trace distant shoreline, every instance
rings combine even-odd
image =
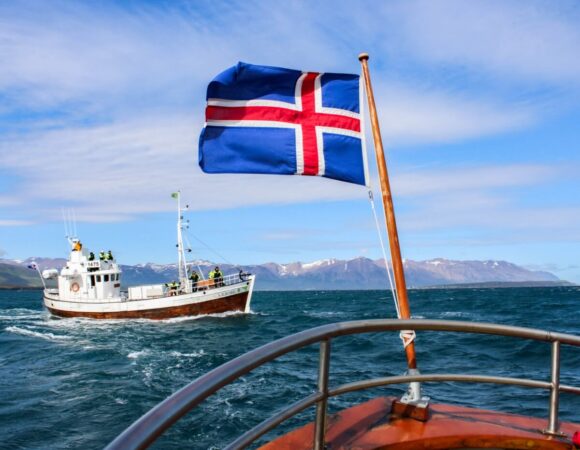
[[[418,287],[414,287],[410,289],[418,289],[422,290],[427,289],[459,289],[482,288],[492,289],[496,288],[533,287],[566,287],[579,286],[575,284],[567,281],[531,281],[527,282],[490,282],[472,283],[450,284],[432,286]]]
[[[41,291],[45,288],[41,287],[20,286],[19,286],[0,286],[0,290],[9,291],[27,290],[25,291],[37,290]]]
[[[472,283],[453,284],[415,287],[409,287],[408,290],[431,290],[454,289],[484,289],[527,288],[565,287],[575,287],[579,285],[565,281],[557,281],[551,282],[543,281],[533,282],[494,282]],[[255,290],[258,292],[280,292],[303,291],[375,291],[381,289],[366,289],[362,288],[344,289],[321,288],[313,289],[259,289],[259,287]],[[42,291],[44,287],[16,286],[0,286],[0,290],[5,291]],[[127,290],[127,287],[122,288]]]

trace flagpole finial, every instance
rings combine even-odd
[[[361,53],[360,53],[358,57],[359,61],[368,60],[369,58],[369,57],[368,53],[363,53],[365,52]]]

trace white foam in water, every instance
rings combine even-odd
[[[130,322],[127,319],[121,320],[98,319],[98,320],[87,318],[52,318],[46,322],[46,325],[52,327],[57,328],[76,329],[80,328],[84,329],[91,328],[109,328],[114,325],[125,322]]]
[[[441,315],[441,317],[466,317],[470,316],[470,314],[465,312],[457,311],[446,311],[448,312],[443,312]]]
[[[146,349],[144,350],[138,351],[129,353],[127,356],[130,359],[137,359],[142,356],[148,355],[150,352],[150,351]]]
[[[10,326],[5,329],[6,331],[21,335],[40,338],[42,339],[54,341],[69,340],[73,338],[70,336],[56,335],[52,333],[44,333],[38,332],[28,329],[21,328],[16,326]]]
[[[242,311],[227,311],[229,312],[211,314],[192,316],[186,316],[167,319],[156,321],[154,322],[169,323],[188,321],[197,320],[208,318],[223,318],[242,315],[256,315],[253,311],[246,313]]]
[[[15,308],[13,309],[8,309],[0,310],[0,320],[12,321],[17,320],[33,319],[37,319],[45,317],[47,313],[43,311],[40,311],[23,308]]]
[[[304,314],[308,316],[319,318],[329,317],[340,316],[344,316],[345,314],[344,312],[336,311],[324,311],[320,312],[312,311],[303,311]]]
[[[196,358],[201,357],[205,355],[205,353],[203,349],[202,348],[199,352],[187,353],[182,353],[178,351],[174,351],[170,352],[170,355],[176,357],[185,357]]]

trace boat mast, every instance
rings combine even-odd
[[[178,269],[179,279],[181,283],[186,283],[188,278],[184,247],[183,243],[182,232],[182,225],[183,217],[182,212],[185,210],[181,208],[180,197],[180,192],[179,190],[171,195],[177,199],[177,238],[178,260]]]
[[[385,217],[390,245],[390,249],[401,319],[411,319],[411,313],[408,298],[402,258],[400,248],[397,228],[392,197],[386,164],[379,124],[370,77],[368,66],[368,61],[369,57],[367,53],[360,53],[359,58],[361,63],[366,89],[371,122],[376,157],[380,180]],[[413,340],[404,342],[408,368],[411,370],[417,370],[416,354]]]

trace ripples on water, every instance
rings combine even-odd
[[[251,315],[234,314],[163,321],[102,321],[51,318],[41,307],[41,293],[0,291],[0,448],[33,449],[102,448],[142,414],[193,379],[243,353],[282,336],[327,323],[359,319],[393,317],[393,309],[384,292],[256,292]],[[286,356],[258,369],[213,396],[173,428],[154,448],[219,448],[282,407],[311,393],[315,387],[318,349],[314,346]],[[437,290],[410,291],[414,317],[422,318],[496,322],[580,334],[578,311],[580,288],[564,288]],[[461,372],[548,379],[550,354],[548,344],[487,336],[421,333],[417,343],[419,365],[424,372]],[[404,354],[396,334],[368,334],[335,339],[332,350],[331,385],[380,376],[400,374],[405,370]],[[547,417],[547,392],[518,388],[446,383],[426,386],[426,393],[435,400]],[[563,347],[562,383],[580,385],[580,349]],[[370,398],[374,395],[401,395],[401,388],[382,388],[332,399],[330,405],[333,411]],[[562,420],[579,421],[580,398],[563,394],[561,401]],[[312,410],[286,423],[277,433],[293,428],[313,418]]]

